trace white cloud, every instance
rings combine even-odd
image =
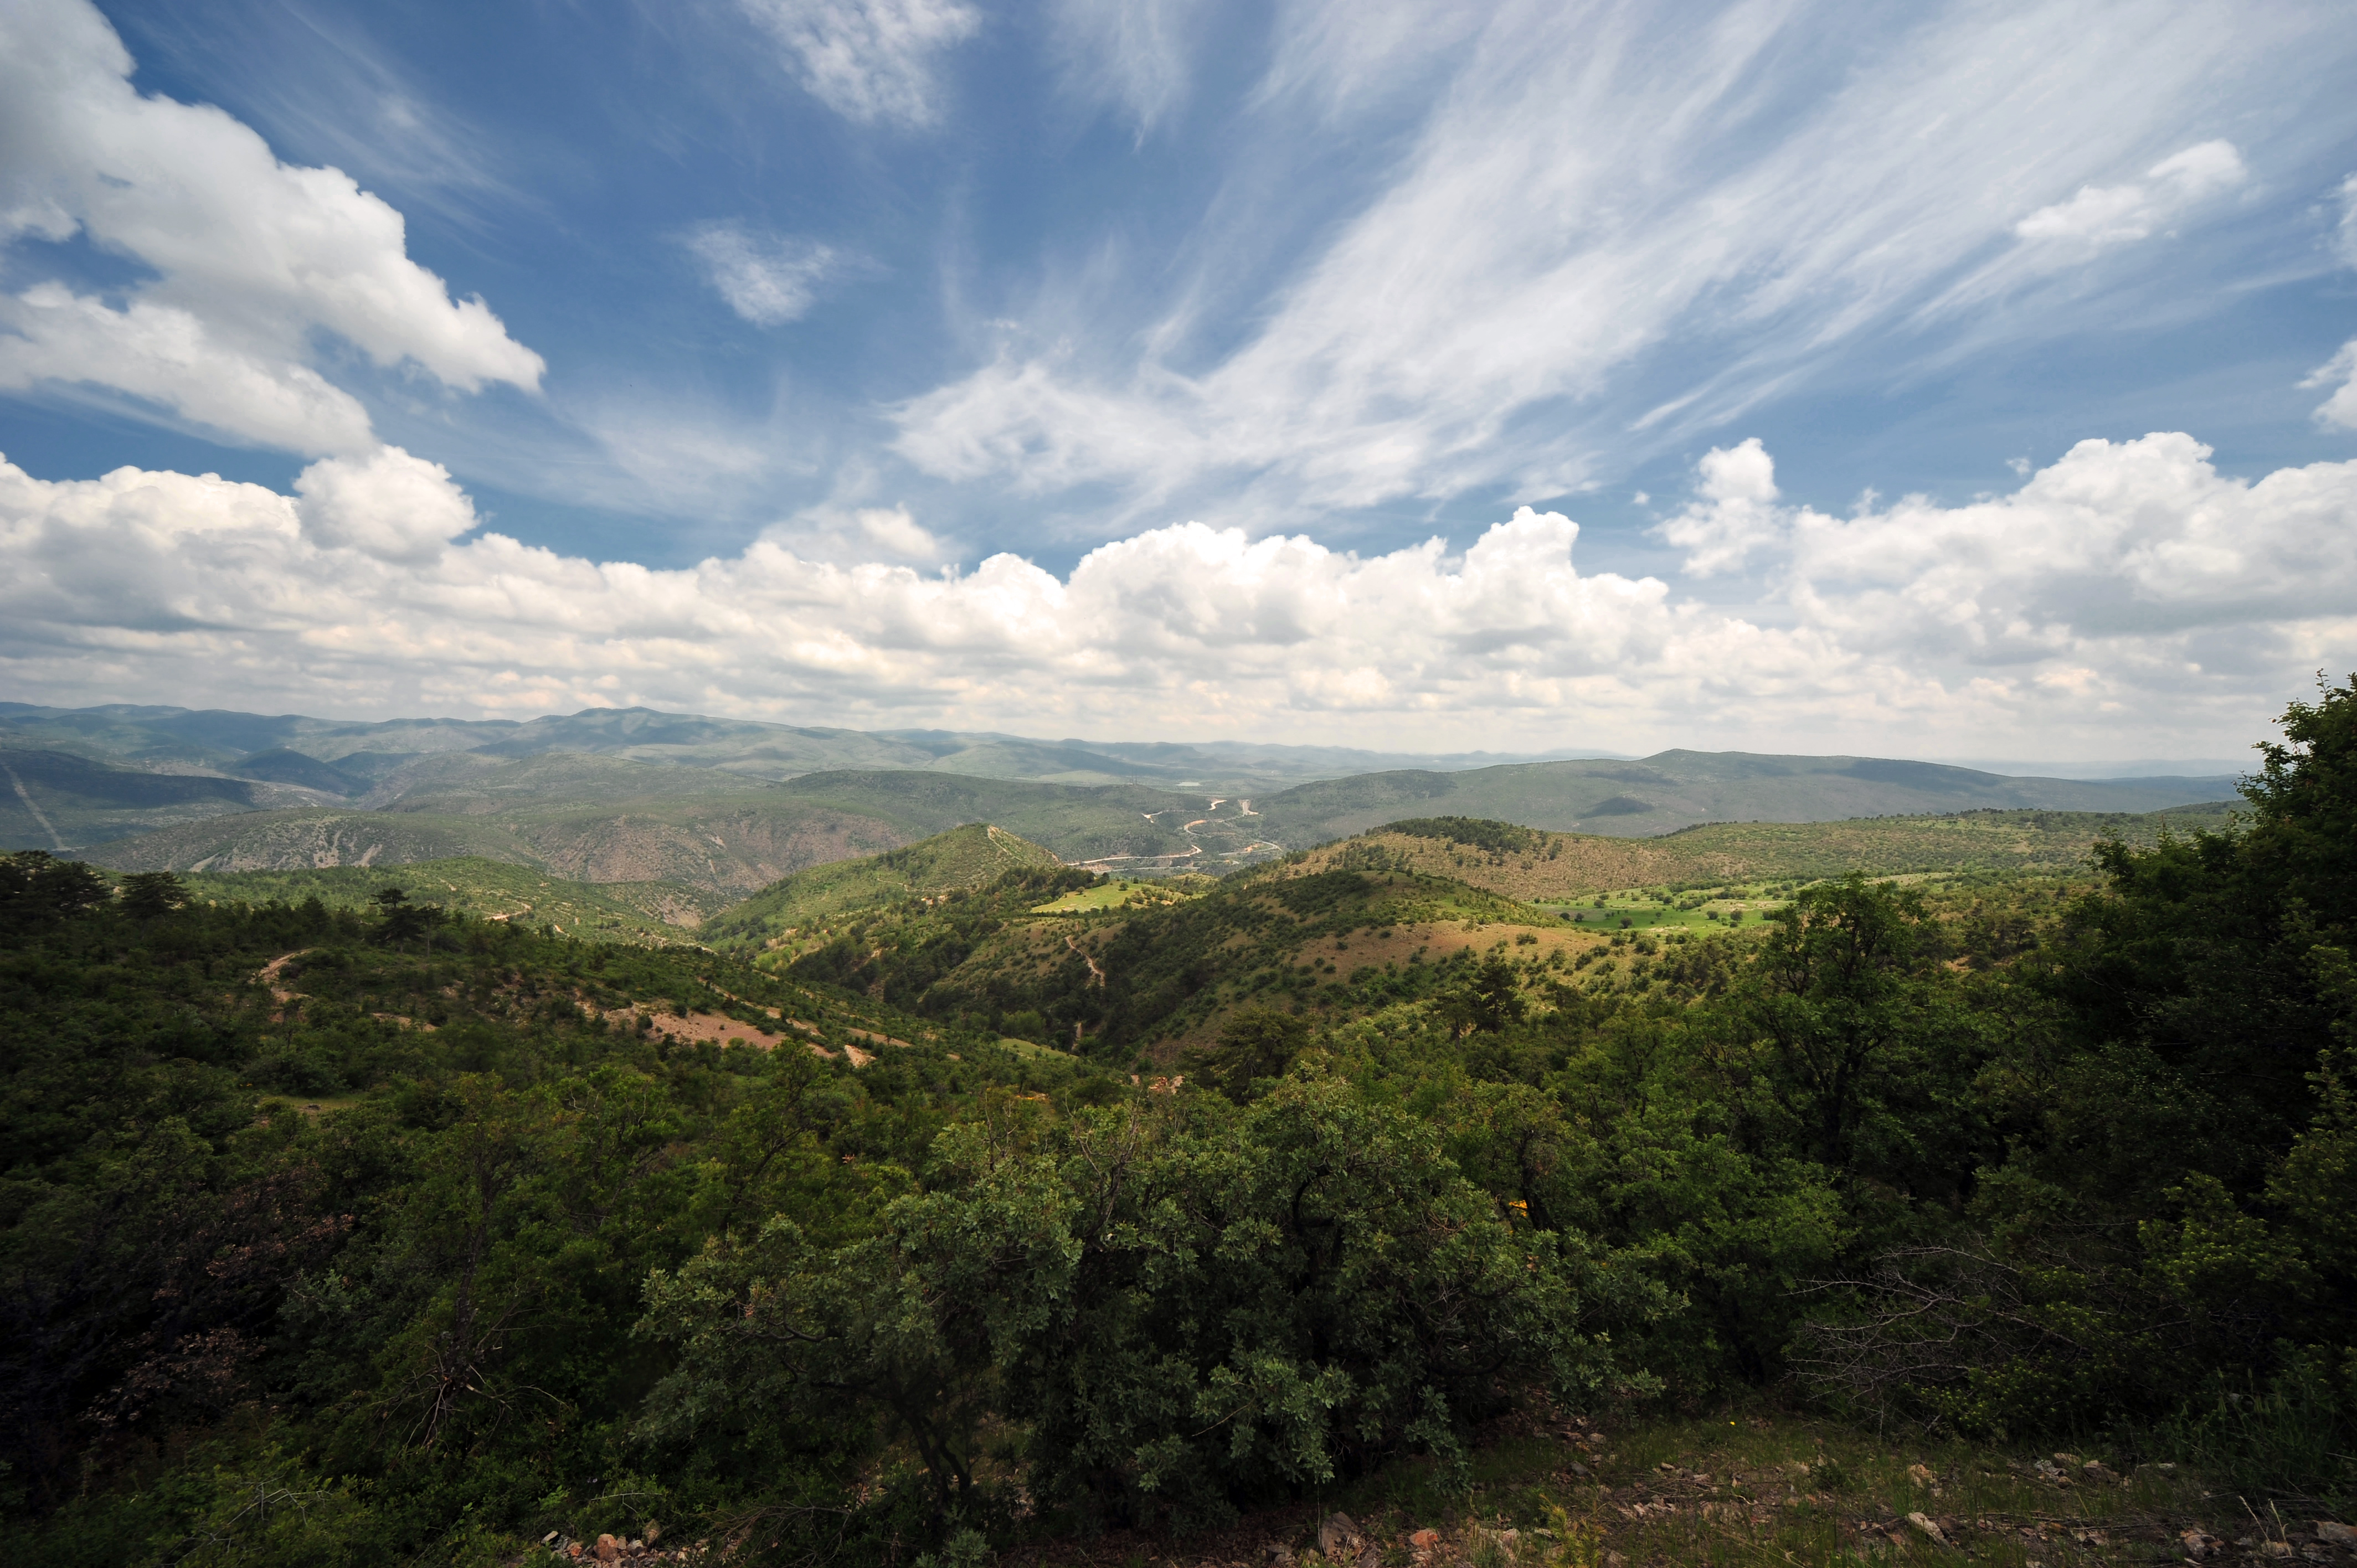
[[[1905,649],[1912,658],[1968,665],[2032,667],[2053,660],[2101,669],[2115,685],[2141,668],[2155,684],[2149,702],[2166,703],[2169,681],[2183,679],[2190,701],[2216,672],[2273,662],[2282,682],[2319,647],[2346,649],[2357,615],[2357,462],[2281,469],[2253,484],[2218,475],[2206,447],[2183,434],[2158,434],[2128,442],[2083,441],[2010,496],[1951,509],[1910,497],[1883,510],[1840,521],[1805,510],[1792,518],[1793,596],[1810,620],[1862,651]]]
[[[2319,423],[2357,431],[2357,339],[2351,339],[2333,357],[2299,383],[2304,389],[2338,385],[2332,395],[2314,411],[2314,416]]]
[[[2229,141],[2214,140],[2190,146],[2147,169],[2147,183],[2107,187],[2083,186],[2067,201],[2042,208],[2016,223],[2014,231],[2021,240],[2061,242],[2093,250],[2141,240],[2200,203],[2246,182],[2249,174],[2237,149]]]
[[[1122,106],[1141,134],[1150,132],[1186,100],[1190,61],[1195,25],[1204,9],[1202,0],[1057,0],[1051,36],[1063,59],[1068,85],[1084,98]]]
[[[1700,577],[1742,567],[1751,553],[1779,542],[1784,532],[1783,521],[1773,504],[1779,494],[1773,479],[1773,461],[1755,436],[1730,449],[1712,448],[1699,463],[1699,499],[1650,532],[1685,553],[1684,570]]]
[[[763,531],[761,542],[806,562],[851,566],[881,561],[893,564],[934,565],[952,558],[953,551],[942,540],[920,523],[905,506],[853,506],[828,501]]]
[[[685,236],[684,244],[704,263],[710,284],[738,316],[760,327],[778,326],[802,317],[815,302],[815,286],[841,267],[842,259],[834,248],[812,241],[787,236],[756,233],[735,221],[714,221],[698,226]]]
[[[26,698],[254,703],[344,713],[533,712],[621,702],[820,723],[933,723],[1058,733],[1340,739],[1420,746],[1677,744],[1889,753],[2026,745],[2063,727],[2091,752],[2238,746],[2318,667],[2350,668],[2357,644],[2357,462],[2284,469],[2254,483],[2222,477],[2190,436],[2084,442],[2007,496],[1953,508],[1913,498],[1841,520],[1777,503],[1768,454],[1751,443],[1714,453],[1699,474],[1706,505],[1758,508],[1741,532],[1774,586],[1753,608],[1685,602],[1662,581],[1578,570],[1573,521],[1524,507],[1452,556],[1442,541],[1364,558],[1300,538],[1189,523],[1153,529],[1094,548],[1063,577],[1004,553],[963,573],[884,563],[936,542],[902,509],[846,510],[842,536],[868,542],[866,559],[817,560],[780,536],[679,571],[588,562],[477,532],[470,505],[439,469],[394,451],[312,465],[289,498],[253,485],[124,468],[92,481],[46,482],[0,464],[0,672]]]
[[[939,91],[933,73],[936,57],[974,35],[981,25],[981,13],[957,0],[739,0],[745,11],[790,53],[804,88],[835,112],[862,124],[887,122],[914,127],[931,124],[940,117]]]
[[[855,514],[856,522],[872,547],[901,559],[937,560],[944,553],[940,542],[914,520],[905,507],[862,509]]]
[[[2299,383],[2304,389],[2335,386],[2332,395],[2313,412],[2318,423],[2357,431],[2357,338],[2343,344],[2333,357]],[[2332,244],[2337,258],[2346,266],[2357,269],[2357,174],[2346,177],[2337,191],[2341,209]]]
[[[403,216],[336,169],[284,166],[253,131],[218,109],[140,94],[128,81],[134,65],[111,27],[88,0],[23,0],[0,16],[0,244],[84,235],[97,249],[135,260],[155,275],[124,289],[124,303],[77,293],[51,279],[0,303],[0,387],[86,387],[160,405],[178,419],[239,440],[308,452],[361,452],[372,446],[362,407],[312,369],[310,335],[323,330],[346,339],[380,365],[411,365],[461,392],[498,381],[536,390],[544,365],[513,339],[481,299],[453,301],[442,279],[408,259]]]
[[[325,547],[358,550],[386,561],[417,563],[432,559],[452,540],[474,529],[478,521],[470,500],[452,483],[447,468],[387,446],[364,459],[324,459],[307,467],[296,480],[296,512],[306,534]]]
[[[1382,20],[1371,43],[1352,31],[1363,5],[1307,0],[1280,26],[1254,141],[1278,167],[1246,170],[1227,186],[1297,206],[1301,188],[1282,175],[1291,147],[1327,145],[1326,118],[1412,77],[1422,121],[1380,127],[1383,175],[1366,199],[1318,229],[1326,238],[1262,301],[1242,342],[1205,340],[1224,320],[1198,304],[1251,236],[1241,215],[1205,233],[1194,266],[1162,319],[1071,323],[1062,300],[1043,293],[1036,352],[1018,333],[987,363],[895,409],[898,452],[929,473],[963,481],[998,474],[1033,493],[1102,482],[1148,502],[1219,488],[1259,520],[1501,484],[1532,495],[1565,494],[1643,443],[1666,444],[1730,419],[1815,360],[1873,332],[1967,318],[1948,292],[2005,252],[2040,250],[2014,236],[2024,210],[2066,209],[2107,171],[2150,157],[2220,73],[2274,68],[2317,36],[2318,14],[2121,3],[2096,27],[2074,3],[2008,5],[2001,27],[1976,5],[1896,11],[1860,34],[1828,88],[1800,92],[1792,62],[1822,45],[1809,6],[1733,6],[1699,23],[1689,11],[1631,4],[1473,11],[1433,50]],[[2148,166],[2138,212],[2193,218],[2242,171],[2238,153],[2206,142]],[[1665,381],[1652,414],[1613,404],[1635,380]],[[1986,277],[1980,298],[2036,280],[2037,265]],[[2039,324],[1980,309],[1975,329],[2035,331]]]
[[[225,343],[191,310],[139,298],[120,310],[50,281],[34,285],[12,300],[0,300],[0,320],[14,335],[0,338],[0,388],[21,392],[39,387],[73,388],[99,402],[116,392],[173,411],[184,419],[242,441],[298,451],[360,451],[371,444],[370,416],[359,401],[306,365]]]

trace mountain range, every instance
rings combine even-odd
[[[1434,757],[1234,743],[1112,745],[976,734],[814,729],[638,710],[599,710],[524,722],[415,719],[370,724],[129,705],[72,710],[0,703],[0,846],[78,854],[116,868],[222,872],[401,865],[468,855],[584,883],[662,884],[736,898],[813,865],[893,850],[966,823],[992,822],[1077,864],[1138,875],[1231,869],[1409,818],[1478,817],[1554,832],[1648,839],[1705,822],[1800,822],[1994,810],[2145,812],[2233,797],[2232,778],[2163,776],[2097,780],[2024,778],[1912,760],[1670,750],[1646,758],[1577,757],[1506,760],[1477,754]]]

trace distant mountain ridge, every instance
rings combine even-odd
[[[559,751],[716,768],[772,782],[812,772],[850,769],[910,769],[1067,783],[1153,782],[1176,787],[1272,789],[1309,779],[1414,765],[1447,769],[1529,759],[1491,753],[1430,756],[1256,743],[1099,743],[1075,739],[1046,740],[992,733],[909,730],[873,732],[716,718],[639,708],[597,709],[527,720],[402,719],[363,723],[120,704],[73,710],[0,702],[0,743],[60,750],[129,766],[197,767],[247,777],[249,766],[292,751],[361,779],[378,780],[422,758],[457,752],[508,760]],[[1571,748],[1541,755],[1590,757],[1602,753]]]
[[[1992,809],[2138,813],[2233,797],[2234,779],[2148,778],[2093,781],[2004,776],[1938,764],[1888,758],[1783,756],[1677,749],[1634,760],[1567,760],[1502,766],[1460,772],[1403,770],[1308,783],[1274,795],[1260,805],[1261,832],[1290,847],[1305,847],[1411,816],[1446,814],[1494,820],[1551,831],[1652,836],[1708,822],[1805,822]]]

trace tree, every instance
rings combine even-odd
[[[1959,1104],[1979,1054],[1974,1021],[1938,977],[1932,925],[1917,894],[1853,874],[1839,883],[1807,889],[1774,917],[1774,927],[1745,982],[1706,1027],[1716,1037],[1711,1055],[1768,1123],[1760,1135],[1835,1171],[1911,1185],[1925,1138],[1962,1133],[1959,1116],[1928,1117],[1921,1113],[1944,1098]]]
[[[436,906],[409,903],[405,891],[398,886],[387,886],[371,897],[380,912],[380,935],[389,943],[395,945],[423,936],[430,948],[431,931],[441,917],[441,910]]]
[[[1448,1022],[1455,1037],[1472,1033],[1495,1034],[1523,1018],[1527,1007],[1521,995],[1512,966],[1492,956],[1471,975],[1447,989],[1438,999],[1438,1013]]]
[[[107,901],[107,885],[95,870],[81,861],[55,859],[45,851],[26,851],[0,856],[0,931],[27,930],[80,916]]]
[[[1227,1019],[1213,1050],[1196,1053],[1189,1061],[1199,1078],[1232,1100],[1241,1104],[1251,1098],[1254,1082],[1278,1078],[1310,1038],[1307,1022],[1273,1005],[1255,1004],[1238,1009]]]
[[[1643,1320],[1663,1304],[1634,1270],[1601,1268],[1584,1237],[1519,1230],[1448,1158],[1433,1126],[1399,1108],[1372,1104],[1345,1080],[1300,1074],[1240,1112],[1216,1097],[1182,1094],[1083,1113],[1036,1148],[989,1125],[952,1127],[935,1146],[939,1183],[891,1204],[876,1238],[821,1253],[782,1219],[745,1253],[710,1250],[675,1275],[655,1275],[644,1332],[682,1343],[680,1364],[653,1402],[671,1427],[718,1418],[740,1400],[823,1416],[856,1402],[888,1417],[924,1458],[945,1532],[973,1498],[974,1445],[989,1414],[1028,1431],[1028,1495],[1081,1520],[1158,1522],[1179,1530],[1231,1517],[1236,1504],[1329,1482],[1405,1450],[1459,1458],[1474,1423],[1497,1412],[1508,1390],[1536,1385],[1580,1402],[1627,1380],[1598,1330]]]
[[[143,920],[157,918],[181,907],[188,899],[187,890],[176,874],[169,871],[136,872],[125,877],[120,886],[119,896],[125,914]]]

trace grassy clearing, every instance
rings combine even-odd
[[[1200,894],[1200,888],[1187,886],[1190,883],[1209,884],[1210,878],[1195,877],[1148,880],[1114,877],[1090,888],[1081,889],[1033,908],[1032,914],[1055,915],[1154,908],[1183,902]]]

